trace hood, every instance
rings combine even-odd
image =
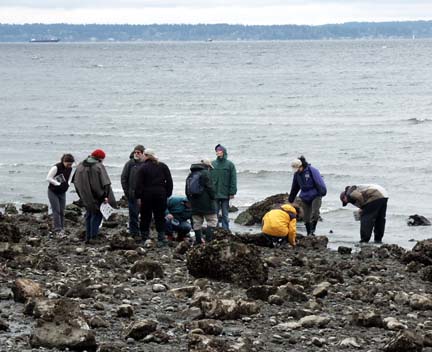
[[[101,161],[99,161],[99,160],[91,156],[87,157],[83,162],[83,165],[86,166],[92,166]]]
[[[224,152],[223,159],[225,159],[226,160],[228,156],[228,154],[227,150],[223,145],[219,144],[218,143],[215,147],[215,152],[218,147],[222,148]],[[218,157],[217,159],[219,159]]]
[[[293,213],[297,215],[297,212],[295,208],[290,204],[283,204],[281,207],[284,211]]]
[[[207,170],[207,169],[203,164],[199,163],[195,163],[190,166],[190,170],[192,171],[196,171]]]

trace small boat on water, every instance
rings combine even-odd
[[[56,43],[60,41],[60,39],[56,38],[51,38],[39,39],[33,38],[28,42],[35,43]]]

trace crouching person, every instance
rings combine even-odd
[[[186,180],[186,195],[191,204],[192,214],[193,229],[195,233],[195,245],[198,245],[202,243],[202,226],[205,220],[207,223],[207,228],[205,238],[207,242],[211,241],[213,238],[213,233],[214,229],[217,225],[217,218],[215,196],[215,192],[209,171],[212,166],[210,160],[202,160],[198,163],[192,164],[190,168],[190,173]]]
[[[284,204],[278,209],[271,210],[264,215],[263,220],[262,232],[267,241],[268,246],[273,247],[278,244],[289,242],[292,246],[296,246],[296,236],[297,210],[292,204]]]
[[[184,240],[189,233],[191,229],[191,225],[189,221],[192,215],[191,210],[191,205],[189,201],[186,197],[180,196],[171,196],[167,201],[167,207],[165,219],[166,219],[166,234],[169,240],[174,240],[174,232],[178,233],[177,234],[177,240],[180,241]]]

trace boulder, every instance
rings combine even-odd
[[[431,224],[431,222],[425,217],[421,215],[416,214],[414,215],[410,215],[408,219],[407,224],[409,226],[430,226]]]
[[[385,345],[383,350],[386,352],[421,352],[423,348],[423,338],[419,335],[413,331],[409,330],[405,330],[400,332]]]
[[[123,304],[119,306],[117,310],[117,316],[120,317],[124,317],[128,318],[132,317],[134,313],[133,308],[131,305],[127,304]]]
[[[258,248],[254,246],[249,246],[241,243],[225,240],[221,241],[214,241],[204,246],[198,246],[194,248],[187,253],[187,267],[190,274],[196,277],[206,277],[227,282],[231,282],[243,287],[249,287],[252,285],[262,284],[266,282],[268,278],[268,269],[262,260]]]
[[[110,246],[112,250],[131,250],[135,249],[139,246],[138,245],[134,239],[126,232],[120,232],[122,233],[117,233],[113,235],[109,242],[110,242]]]
[[[201,329],[205,335],[214,335],[216,336],[221,334],[223,330],[223,326],[222,322],[217,320],[211,319],[202,319],[204,320],[193,321],[186,325],[187,329],[191,330],[196,329]]]
[[[276,294],[280,297],[284,299],[289,301],[300,302],[305,302],[309,299],[308,298],[305,293],[303,293],[300,289],[289,283],[285,285],[283,285],[278,287],[277,292]]]
[[[26,204],[22,204],[21,209],[23,212],[24,213],[47,213],[48,211],[48,207],[46,204],[38,203],[24,203]]]
[[[131,324],[127,329],[126,338],[132,338],[136,340],[140,340],[142,339],[153,332],[156,331],[157,326],[157,322],[152,320],[141,320]]]
[[[27,299],[37,297],[43,297],[43,291],[42,286],[38,283],[32,280],[23,278],[18,278],[20,279],[15,280],[14,285],[13,283],[12,289],[14,296],[14,300],[17,302],[21,302],[23,303],[27,301]]]
[[[352,317],[352,321],[354,325],[365,327],[369,328],[374,327],[382,328],[384,325],[383,320],[380,314],[374,311],[370,311],[366,312],[358,313],[353,313]]]
[[[412,309],[423,311],[430,310],[432,310],[432,300],[429,296],[416,294],[414,294],[410,297],[409,304]]]
[[[297,247],[300,248],[304,248],[318,250],[326,249],[329,241],[327,237],[325,236],[304,236],[298,235],[297,238]]]
[[[401,259],[403,263],[418,262],[427,265],[432,265],[432,239],[425,239],[427,240],[420,241],[414,246],[412,250],[404,254]]]
[[[8,223],[2,222],[0,224],[0,242],[10,242],[17,243],[20,241],[21,235],[20,231],[16,225]]]
[[[162,278],[164,277],[164,273],[162,267],[158,262],[147,260],[140,260],[136,262],[135,262],[131,268],[131,273],[133,274],[140,273],[142,274],[149,280],[156,278]]]
[[[352,253],[352,249],[351,247],[339,246],[337,250],[339,254],[344,255],[348,255]]]
[[[14,215],[18,214],[18,211],[15,204],[13,203],[4,203],[6,204],[1,204],[0,207],[3,207],[4,209],[4,213],[10,215]]]

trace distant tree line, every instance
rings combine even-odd
[[[0,42],[26,42],[33,38],[38,39],[51,39],[56,38],[68,42],[97,41],[195,41],[218,40],[301,40],[334,39],[387,38],[432,38],[432,21],[408,21],[406,22],[353,22],[341,24],[332,24],[316,26],[300,25],[231,25],[227,24],[169,25],[104,25],[92,24],[82,25],[60,24],[26,24],[22,25],[0,24]]]

